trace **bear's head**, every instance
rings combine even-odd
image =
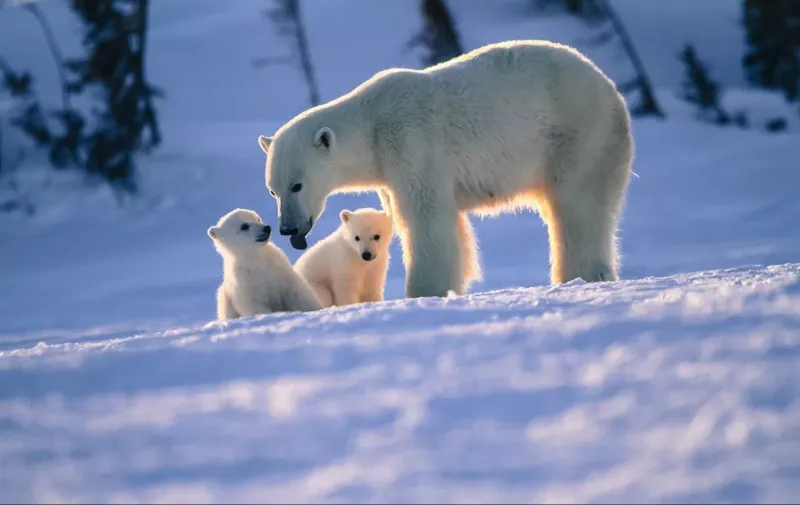
[[[207,232],[209,237],[213,240],[216,248],[221,254],[236,257],[243,257],[256,254],[269,241],[271,234],[271,227],[263,223],[259,215],[255,211],[244,209],[235,209],[222,217],[215,226],[210,227]]]
[[[370,208],[363,208],[355,211],[343,210],[340,213],[345,239],[361,260],[369,262],[375,259],[380,255],[387,254],[393,233],[393,224],[391,219],[385,212]]]
[[[272,196],[277,200],[281,235],[291,236],[291,244],[297,249],[305,249],[307,245],[306,237],[324,210],[327,196],[337,188],[339,175],[347,173],[348,168],[354,164],[354,155],[341,148],[333,129],[320,123],[311,116],[287,124],[272,137],[259,136],[259,145],[266,154],[266,186]]]

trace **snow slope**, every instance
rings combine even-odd
[[[598,285],[575,282],[553,288],[519,288],[443,300],[400,300],[377,305],[329,309],[308,315],[288,314],[141,334],[112,334],[26,343],[0,353],[1,499],[5,502],[243,502],[632,503],[795,502],[800,494],[800,264],[753,269],[737,269]]]

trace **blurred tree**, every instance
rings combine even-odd
[[[743,62],[748,80],[752,83],[770,89],[776,89],[782,91],[788,101],[800,101],[800,0],[743,0],[743,23],[745,31],[747,47],[743,58]]]
[[[33,90],[33,79],[28,72],[18,73],[0,60],[0,69],[3,73],[3,86],[21,105],[21,112],[11,121],[39,146],[48,148],[51,163],[57,168],[75,166],[107,181],[117,190],[133,193],[136,189],[134,156],[139,151],[148,151],[162,141],[152,100],[159,92],[145,80],[144,65],[149,0],[72,0],[71,7],[85,26],[83,44],[88,52],[84,58],[67,60],[63,59],[44,15],[35,4],[25,5],[41,25],[58,68],[62,91],[62,109],[45,113]],[[69,95],[100,90],[101,106],[95,110],[91,131],[82,113],[72,107]],[[48,116],[55,118],[57,129],[46,120]]]
[[[308,90],[310,105],[315,106],[320,104],[320,95],[314,70],[311,59],[307,38],[307,34],[301,11],[300,0],[274,0],[274,6],[265,13],[276,24],[279,34],[290,39],[294,46]],[[286,59],[262,59],[255,63],[261,65],[287,60]]]
[[[421,0],[420,4],[423,20],[423,29],[409,41],[408,48],[420,46],[426,48],[426,53],[422,57],[422,61],[425,66],[431,66],[449,60],[464,53],[458,32],[444,0]]]
[[[58,116],[66,131],[53,144],[50,157],[56,165],[64,165],[70,160],[81,164],[90,173],[100,175],[115,187],[130,192],[136,191],[134,156],[137,151],[147,151],[161,143],[161,136],[152,99],[161,93],[145,79],[145,55],[149,0],[72,0],[72,8],[85,25],[84,44],[88,55],[82,59],[73,59],[66,62],[66,67],[76,79],[68,84],[69,93],[80,93],[89,88],[101,89],[105,108],[95,112],[94,130],[85,132],[85,121],[77,112],[69,110]]]
[[[29,72],[15,72],[4,59],[0,58],[0,69],[3,75],[2,87],[10,96],[16,105],[12,109],[17,115],[11,119],[10,123],[19,128],[32,139],[36,146],[46,146],[51,140],[51,134],[46,121],[45,115],[34,90],[34,80]]]
[[[640,97],[638,103],[631,107],[631,114],[640,116],[649,115],[660,117],[666,117],[657,100],[645,67],[627,30],[624,23],[608,0],[532,0],[537,8],[558,6],[567,12],[577,16],[589,25],[596,29],[596,33],[586,42],[591,45],[598,46],[610,43],[616,39],[620,44],[626,56],[634,70],[635,76],[631,79],[618,85],[620,92],[626,95],[637,90]]]
[[[698,57],[695,49],[691,44],[687,43],[677,57],[684,65],[686,74],[681,86],[680,98],[697,107],[702,118],[720,125],[730,124],[731,118],[720,105],[720,86],[711,79],[707,68]]]

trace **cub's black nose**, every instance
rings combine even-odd
[[[363,260],[367,261],[371,261],[373,259],[373,255],[369,252],[363,252],[361,256]]]
[[[279,231],[281,235],[288,236],[292,236],[297,234],[298,232],[298,228],[296,227],[281,226]]]
[[[264,225],[263,230],[264,233],[270,234],[271,232],[271,227],[268,225]]]

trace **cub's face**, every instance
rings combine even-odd
[[[208,229],[208,234],[218,248],[235,255],[248,253],[257,250],[269,241],[271,234],[271,227],[263,223],[259,215],[254,211],[242,209],[235,209],[221,218],[217,224]]]
[[[310,132],[303,126],[277,133],[274,139],[261,136],[258,142],[267,156],[265,173],[267,190],[277,200],[279,219],[279,230],[282,235],[289,236],[294,249],[305,249],[307,245],[306,237],[324,210],[326,199],[334,187],[334,175],[338,169],[338,158],[336,140],[333,132],[330,128],[322,127]]]
[[[372,261],[381,255],[388,254],[388,250],[393,234],[393,228],[391,218],[384,212],[373,209],[361,209],[354,211],[344,210],[339,214],[345,229],[347,242],[361,260],[368,262]]]

